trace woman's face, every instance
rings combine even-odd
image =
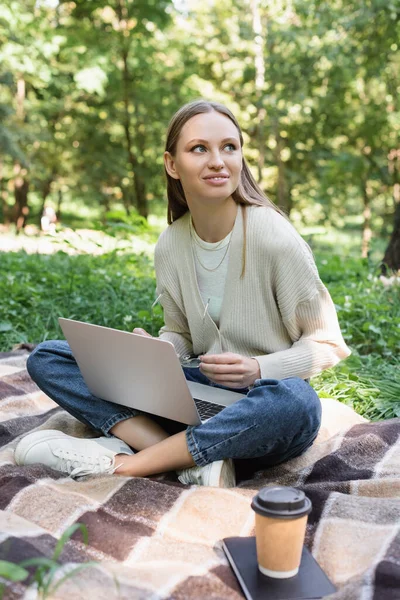
[[[242,167],[242,154],[238,130],[232,121],[228,117],[217,112],[213,112],[196,115],[186,122],[181,131],[177,144],[175,156],[167,152],[164,156],[166,169],[171,177],[180,180],[189,206],[199,203],[203,205],[221,203],[230,197],[238,186]]]

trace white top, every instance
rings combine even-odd
[[[224,290],[226,281],[229,256],[229,248],[232,232],[231,232],[222,240],[215,243],[207,242],[201,239],[196,232],[191,224],[192,249],[195,261],[196,274],[200,293],[204,304],[208,313],[218,327]]]
[[[231,237],[227,275],[218,327],[206,310],[198,285],[190,232],[190,213],[186,213],[167,228],[161,235],[156,245],[155,262],[158,295],[164,310],[164,325],[160,332],[160,338],[171,341],[179,355],[230,352],[256,358],[260,365],[261,377],[280,379],[291,377],[308,378],[334,365],[350,354],[341,333],[334,304],[326,288],[320,279],[310,248],[287,220],[271,207],[250,206],[238,210]],[[246,226],[246,254],[245,273],[242,277],[244,232]]]

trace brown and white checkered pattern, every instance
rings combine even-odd
[[[313,502],[305,543],[339,590],[331,600],[394,600],[400,597],[400,419],[369,424],[347,407],[331,400],[323,400],[323,424],[316,443],[304,455],[281,466],[262,471],[230,490],[181,486],[173,475],[147,479],[112,476],[101,476],[74,481],[44,466],[16,467],[12,453],[20,437],[34,430],[57,429],[78,437],[94,437],[94,433],[58,407],[33,384],[25,370],[26,352],[19,351],[0,355],[0,559],[16,562],[35,556],[51,556],[58,538],[73,523],[85,523],[89,532],[89,546],[83,545],[78,531],[64,548],[60,562],[66,565],[95,560],[99,565],[84,570],[61,586],[54,597],[67,600],[160,599],[240,599],[242,594],[221,548],[220,541],[223,537],[253,534],[254,521],[250,501],[256,490],[267,484],[293,485],[302,488]],[[27,590],[22,583],[8,587],[6,598],[22,598]]]

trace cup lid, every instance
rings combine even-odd
[[[305,495],[303,491],[292,487],[276,486],[268,486],[261,489],[253,499],[251,506],[254,511],[262,516],[286,519],[298,518],[310,513],[312,508],[312,504],[309,498]]]

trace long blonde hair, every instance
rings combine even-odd
[[[200,99],[183,105],[173,116],[168,126],[165,150],[174,157],[176,153],[177,143],[182,129],[187,121],[198,114],[209,113],[214,111],[226,116],[232,121],[238,131],[241,148],[243,147],[243,136],[239,124],[230,110],[222,104]],[[244,233],[243,256],[242,276],[244,275],[246,259],[246,219],[245,206],[253,205],[269,207],[282,214],[282,212],[263,192],[255,180],[243,156],[241,174],[238,186],[231,196],[236,203],[242,206],[243,213]],[[171,177],[165,168],[167,180],[167,196],[168,200],[167,215],[169,225],[189,211],[181,181]]]

